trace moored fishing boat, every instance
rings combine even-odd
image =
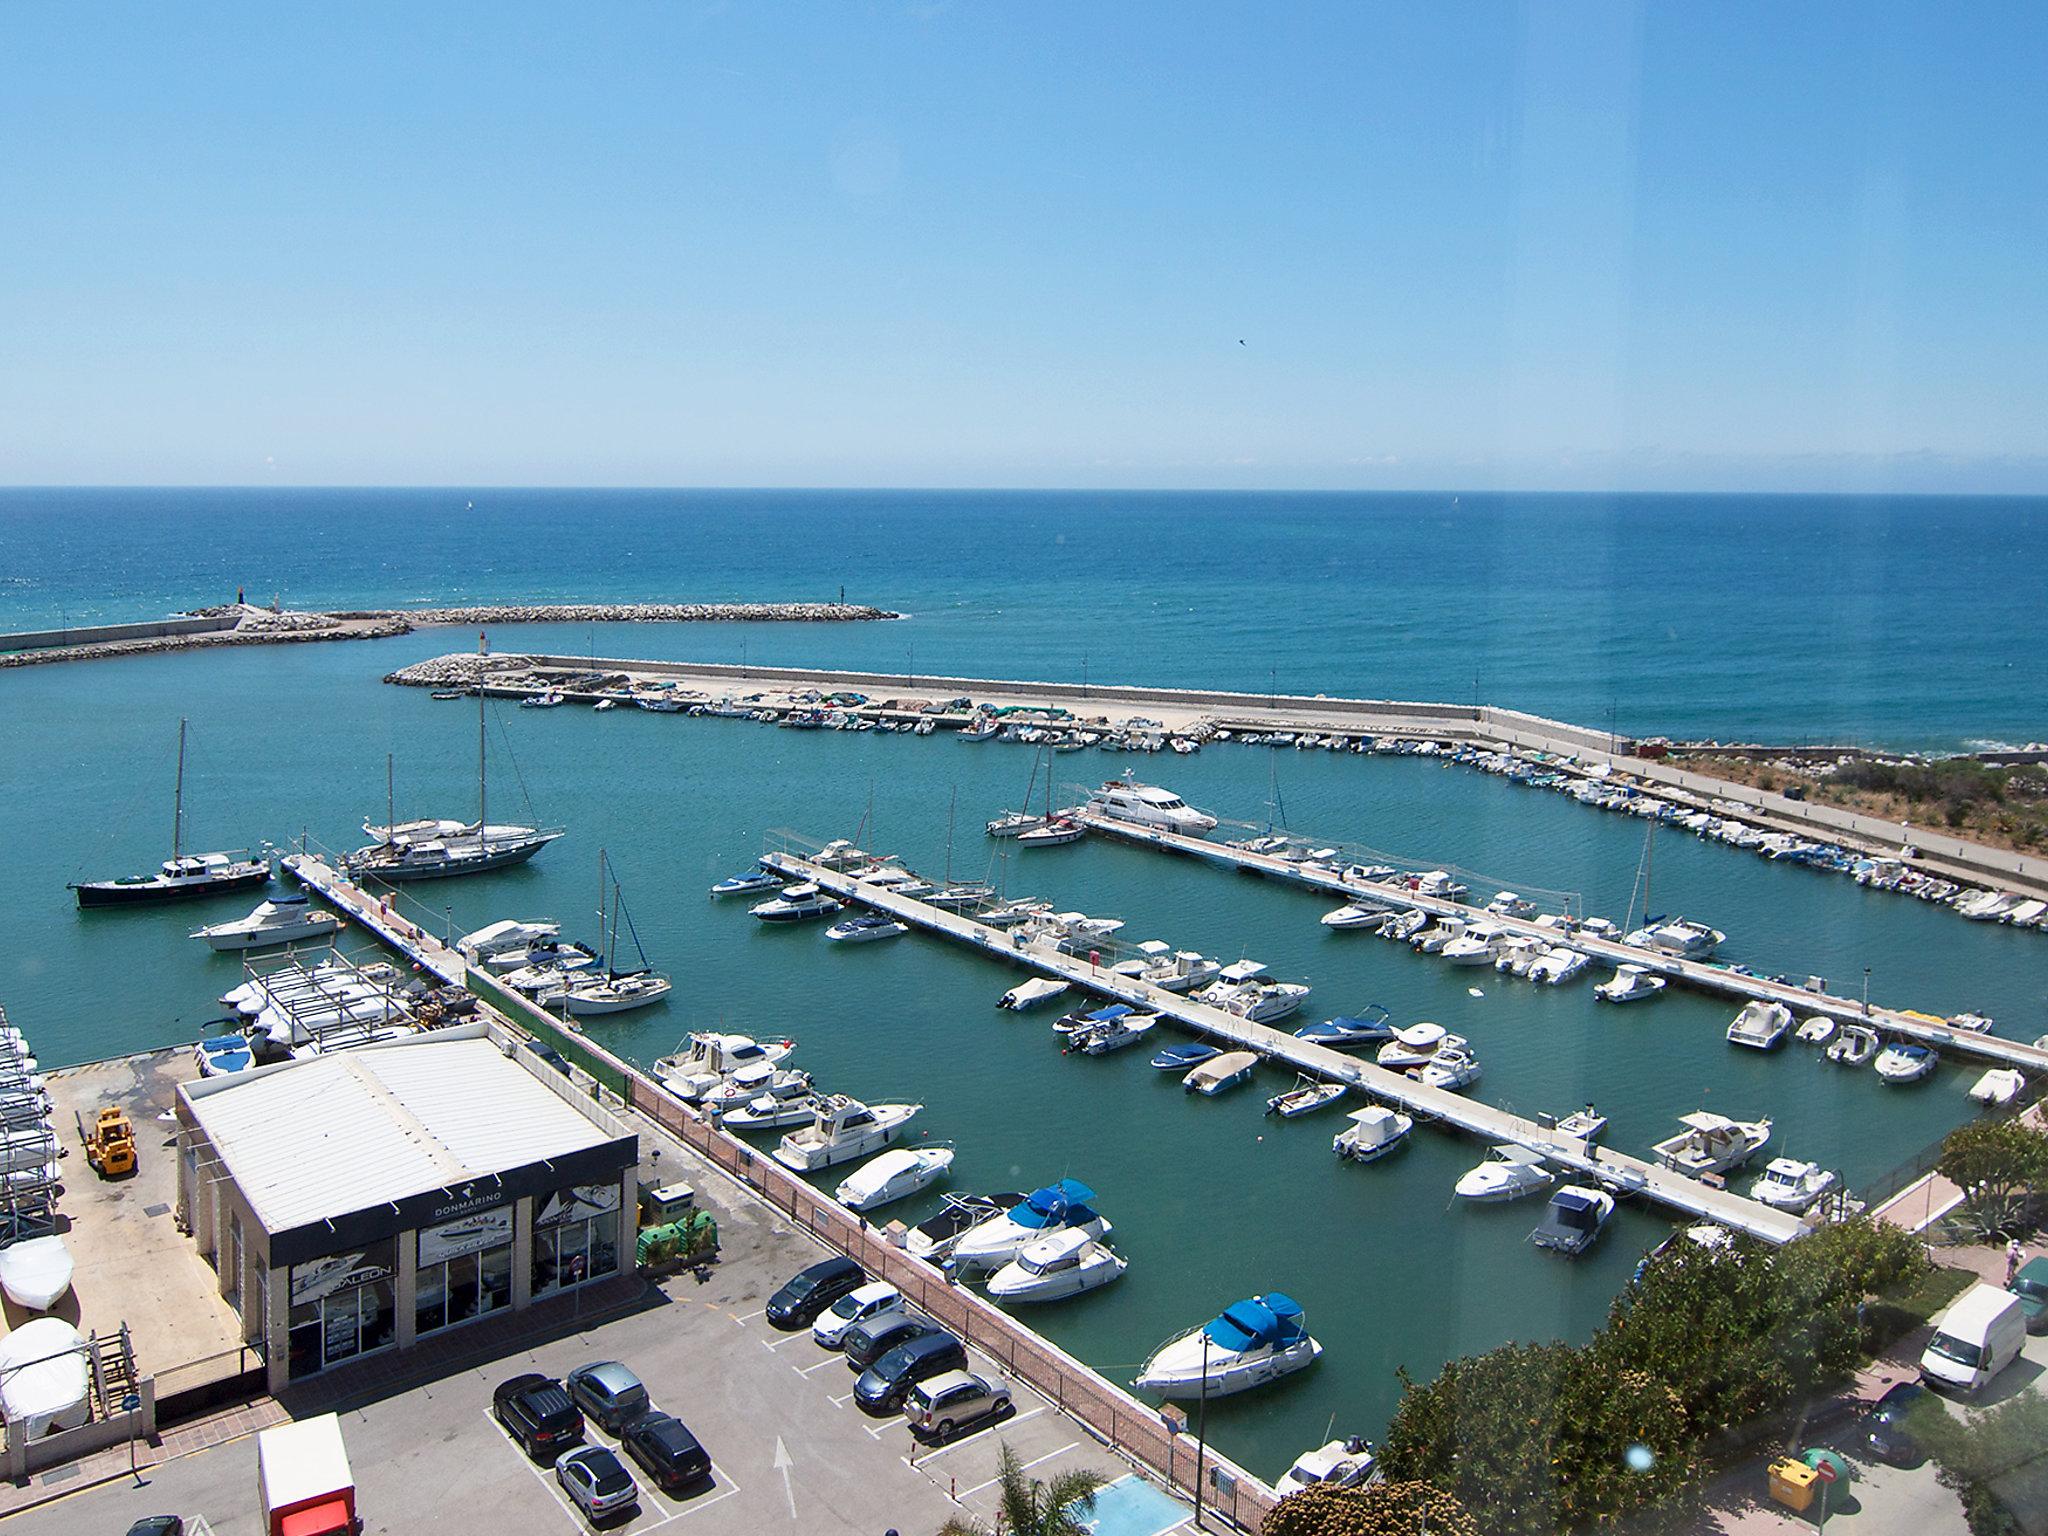
[[[1346,1084],[1325,1082],[1303,1075],[1298,1078],[1296,1087],[1267,1099],[1267,1113],[1286,1119],[1298,1118],[1332,1104],[1347,1092]]]
[[[1661,993],[1667,985],[1666,980],[1640,965],[1626,964],[1617,967],[1612,977],[1594,988],[1596,999],[1612,1003],[1626,1003],[1649,999]]]
[[[1752,1122],[1740,1122],[1714,1112],[1698,1111],[1679,1117],[1682,1129],[1678,1133],[1654,1144],[1653,1150],[1662,1166],[1696,1177],[1705,1173],[1724,1173],[1749,1161],[1770,1140],[1771,1124],[1769,1117]]]
[[[1406,1144],[1415,1124],[1412,1117],[1383,1105],[1371,1105],[1350,1113],[1347,1118],[1351,1124],[1333,1138],[1332,1149],[1337,1156],[1352,1161],[1367,1163],[1379,1160]]]
[[[916,1104],[880,1104],[872,1106],[842,1094],[819,1099],[811,1125],[783,1137],[773,1154],[777,1162],[797,1173],[811,1172],[858,1158],[893,1142],[923,1106]]]
[[[1895,1041],[1879,1052],[1874,1063],[1874,1069],[1881,1081],[1890,1086],[1905,1085],[1923,1080],[1933,1072],[1939,1061],[1937,1053],[1927,1046],[1915,1042]]]

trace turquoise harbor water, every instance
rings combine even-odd
[[[2043,616],[2044,514],[2038,503],[1495,502],[1448,513],[1449,498],[680,498],[677,503],[537,492],[460,526],[423,515],[443,493],[9,495],[0,499],[0,624],[139,616],[282,583],[287,602],[837,595],[910,611],[902,625],[501,628],[493,647],[766,660],[1016,675],[1091,676],[1419,697],[1469,695],[1590,720],[1617,696],[1622,729],[1848,735],[1931,742],[2044,736],[2039,671],[2005,665]],[[956,795],[955,876],[991,869],[981,822],[1022,794],[1030,751],[935,738],[783,732],[740,721],[495,708],[493,808],[571,829],[527,869],[414,890],[459,931],[501,916],[550,916],[593,929],[598,849],[608,849],[652,960],[679,980],[667,1005],[593,1025],[593,1034],[645,1061],[706,1025],[791,1034],[823,1086],[924,1105],[917,1129],[958,1146],[957,1188],[1021,1187],[1070,1173],[1094,1185],[1133,1267],[1113,1288],[1036,1313],[1035,1325],[1123,1379],[1156,1341],[1245,1293],[1277,1285],[1302,1299],[1326,1359],[1280,1389],[1211,1407],[1215,1442],[1268,1476],[1331,1425],[1377,1435],[1397,1396],[1396,1367],[1428,1376],[1448,1357],[1510,1339],[1584,1335],[1667,1224],[1631,1208],[1585,1260],[1550,1259],[1523,1242],[1539,1207],[1451,1210],[1450,1185],[1483,1149],[1429,1132],[1385,1164],[1339,1167],[1328,1153],[1336,1113],[1279,1126],[1259,1113],[1279,1073],[1230,1098],[1193,1102],[1136,1051],[1096,1061],[1061,1057],[1046,1025],[992,1007],[1018,974],[920,938],[845,950],[813,927],[770,929],[703,894],[781,827],[862,839],[938,872]],[[53,1065],[191,1038],[240,969],[184,935],[249,903],[80,914],[66,881],[148,867],[165,852],[176,720],[190,717],[189,836],[206,847],[299,837],[352,847],[357,822],[383,810],[385,753],[396,753],[400,814],[465,814],[473,804],[474,712],[377,681],[402,662],[466,646],[467,634],[434,630],[387,642],[257,648],[0,672],[2,1003]],[[1315,987],[1308,1019],[1378,1002],[1470,1035],[1486,1064],[1478,1096],[1519,1109],[1565,1111],[1591,1098],[1614,1117],[1612,1143],[1639,1152],[1694,1107],[1776,1118],[1776,1147],[1872,1180],[1965,1118],[1968,1068],[1895,1092],[1796,1047],[1762,1058],[1724,1044],[1728,1007],[1685,995],[1626,1010],[1595,1007],[1587,982],[1544,990],[1318,926],[1323,899],[1134,849],[1088,842],[995,865],[1011,891],[1129,920],[1126,935],[1258,959]],[[1474,887],[1580,893],[1588,911],[1621,914],[1643,850],[1643,824],[1438,763],[1223,747],[1141,768],[1219,814],[1264,823],[1275,773],[1291,827],[1475,871]],[[2023,1039],[2048,1031],[2048,942],[1663,830],[1656,834],[1657,903],[1727,929],[1726,956],[1768,971],[1817,972],[1898,1005],[1987,1011]],[[1059,758],[1062,779],[1100,778],[1120,760],[1096,752]],[[1795,570],[1797,550],[1818,543],[1828,578]]]

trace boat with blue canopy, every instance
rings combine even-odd
[[[1065,1178],[1037,1190],[1000,1214],[987,1219],[963,1234],[953,1250],[950,1263],[957,1272],[971,1274],[1002,1265],[1015,1257],[1027,1243],[1061,1230],[1079,1230],[1100,1238],[1111,1230],[1110,1223],[1093,1208],[1094,1192],[1078,1180]]]
[[[1356,1016],[1340,1016],[1304,1026],[1294,1032],[1296,1037],[1318,1044],[1338,1049],[1390,1039],[1394,1031],[1387,1008],[1372,1002]]]
[[[1300,1303],[1277,1290],[1236,1302],[1213,1319],[1170,1340],[1153,1353],[1133,1385],[1170,1399],[1227,1395],[1262,1385],[1312,1364],[1323,1350],[1307,1331]]]
[[[1152,1067],[1160,1070],[1184,1072],[1223,1053],[1219,1047],[1199,1042],[1188,1042],[1167,1047],[1156,1053],[1149,1062]]]

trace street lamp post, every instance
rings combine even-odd
[[[1195,1497],[1193,1523],[1197,1529],[1205,1529],[1202,1524],[1206,1437],[1206,1403],[1210,1340],[1205,1327],[1203,1334],[1201,1375],[1198,1392],[1197,1441],[1198,1449],[1194,1491]]]

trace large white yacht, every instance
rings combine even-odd
[[[1110,780],[1089,794],[1087,805],[1088,810],[1117,819],[1189,835],[1198,835],[1214,829],[1218,823],[1215,817],[1192,807],[1171,791],[1126,778]]]
[[[788,1040],[759,1042],[745,1035],[708,1032],[691,1034],[681,1049],[654,1062],[654,1072],[664,1087],[686,1102],[698,1102],[742,1070],[759,1065],[772,1066],[787,1057],[795,1048],[795,1042]]]
[[[1024,1199],[968,1229],[954,1245],[949,1261],[958,1271],[969,1275],[1006,1264],[1028,1245],[1060,1231],[1077,1231],[1094,1238],[1107,1236],[1112,1226],[1093,1206],[1094,1192],[1077,1180],[1067,1178],[1037,1190]]]
[[[1322,1351],[1320,1345],[1306,1332],[1301,1305],[1282,1293],[1273,1292],[1236,1302],[1215,1318],[1168,1341],[1151,1355],[1133,1385],[1171,1399],[1228,1395],[1259,1386],[1312,1364]]]
[[[339,931],[342,921],[331,913],[310,906],[305,894],[277,896],[258,905],[246,918],[196,929],[190,936],[206,940],[217,951],[240,951],[329,936]]]
[[[892,1143],[923,1106],[914,1104],[883,1104],[871,1106],[841,1094],[818,1099],[812,1124],[784,1136],[772,1155],[779,1163],[798,1173],[810,1172],[859,1158]]]

